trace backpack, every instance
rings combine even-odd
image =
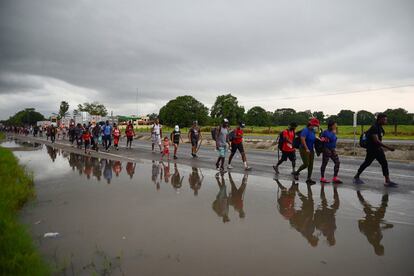
[[[211,132],[212,138],[215,142],[216,141],[217,131],[218,131],[218,127],[214,127],[216,128],[212,128]]]
[[[317,139],[316,138],[314,145],[315,151],[317,155],[317,156],[321,156],[320,155],[323,151],[324,147],[324,143],[321,140]]]
[[[234,130],[230,132],[228,137],[230,142],[232,142],[235,138],[236,137],[235,130]]]
[[[279,134],[279,135],[276,141],[278,145],[278,148],[281,152],[282,150],[283,145],[285,138],[284,140],[283,133],[285,131],[281,131]]]
[[[300,137],[302,130],[301,130],[297,132],[296,131],[294,139],[292,144],[294,148],[299,149],[300,145],[301,145],[301,141]]]
[[[365,132],[360,135],[359,143],[360,147],[365,148],[365,150],[368,146],[368,139],[367,132]]]

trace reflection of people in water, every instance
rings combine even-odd
[[[170,163],[168,160],[167,165],[163,162],[161,162],[163,167],[164,177],[164,179],[165,183],[169,183],[169,179],[171,175],[170,170]]]
[[[365,218],[358,221],[359,230],[367,237],[368,241],[374,248],[375,253],[380,256],[384,255],[384,246],[380,243],[383,237],[382,230],[393,228],[393,224],[387,223],[383,221],[388,203],[388,194],[383,195],[382,198],[380,207],[372,207],[363,197],[360,191],[358,191],[357,195],[365,213]]]
[[[199,189],[201,188],[202,183],[204,179],[204,175],[202,173],[200,168],[200,172],[201,173],[199,175],[199,169],[195,167],[192,167],[192,171],[189,176],[189,183],[191,188],[194,192],[194,196],[197,196],[198,194]],[[201,177],[200,179],[200,175],[201,174]]]
[[[231,188],[230,199],[229,204],[233,206],[233,207],[239,214],[240,219],[245,217],[245,213],[243,208],[244,206],[244,196],[245,190],[247,185],[248,175],[246,172],[244,175],[240,186],[238,189],[235,184],[230,172],[228,172],[230,184],[231,184]]]
[[[121,161],[117,160],[119,161],[114,161],[113,164],[113,170],[116,176],[117,178],[122,170],[122,165]]]
[[[71,170],[75,171],[76,163],[76,154],[74,153],[70,153],[69,156],[69,166],[73,169]]]
[[[328,203],[325,194],[324,185],[321,186],[321,191],[320,195],[321,199],[321,205],[315,212],[315,220],[316,228],[326,237],[327,241],[330,246],[334,246],[336,242],[335,237],[336,224],[336,220],[335,216],[340,204],[339,197],[336,186],[333,186],[333,193],[334,193],[333,197],[334,201],[332,205],[328,207]]]
[[[219,175],[217,172],[216,177],[217,183],[219,187],[219,191],[216,197],[216,200],[213,202],[212,207],[219,217],[222,217],[223,223],[230,221],[229,216],[228,218],[229,208],[229,199],[228,199],[226,187],[224,179],[223,174]]]
[[[102,159],[104,163],[104,168],[103,175],[104,179],[106,179],[108,184],[110,184],[112,177],[112,161],[106,159]]]
[[[171,183],[173,187],[176,191],[177,192],[179,192],[179,190],[182,186],[182,181],[183,183],[184,175],[182,178],[181,176],[178,169],[177,164],[178,163],[174,163],[174,173],[171,178]]]
[[[126,166],[126,170],[127,174],[131,177],[129,178],[132,179],[135,172],[136,164],[137,163],[128,162]]]
[[[102,168],[101,163],[98,158],[94,157],[91,158],[92,166],[92,172],[94,176],[95,176],[98,181],[100,181],[102,174]]]
[[[318,244],[319,238],[314,234],[315,230],[315,223],[313,213],[314,215],[314,204],[312,192],[310,185],[307,185],[307,196],[303,195],[298,188],[297,192],[302,203],[301,209],[295,211],[294,215],[290,219],[290,225],[294,228],[304,236],[307,240],[311,246],[316,247]]]
[[[151,178],[155,185],[156,185],[156,189],[159,190],[160,188],[160,182],[159,178],[160,172],[160,165],[157,161],[153,160],[152,161],[152,178]]]
[[[87,179],[90,179],[92,172],[92,164],[91,157],[89,156],[85,156],[84,159],[85,160],[84,167],[84,172],[87,177]]]
[[[47,152],[52,160],[52,162],[55,162],[57,155],[57,149],[54,148],[50,146],[46,146],[47,150]]]
[[[275,179],[278,185],[278,198],[277,196],[278,209],[281,215],[286,219],[291,219],[295,213],[295,201],[296,193],[298,190],[298,184],[296,184],[293,180],[289,189],[283,186],[279,180]]]

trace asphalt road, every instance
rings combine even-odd
[[[360,189],[386,189],[383,187],[384,179],[379,165],[376,161],[365,171],[361,177],[365,182],[365,184],[357,186],[352,183],[352,179],[363,160],[359,158],[355,158],[346,156],[340,156],[341,165],[339,177],[345,182],[341,185],[348,185]],[[126,140],[121,140],[119,152],[111,148],[109,153],[104,152],[92,153],[94,156],[111,159],[136,160],[144,159],[149,160],[160,160],[160,155],[158,151],[154,152],[151,151],[151,143],[144,141],[134,141],[132,149],[125,149]],[[177,163],[194,167],[215,169],[215,164],[217,157],[217,153],[214,148],[205,146],[201,147],[198,153],[198,158],[192,158],[190,154],[190,144],[181,144],[179,150]],[[399,184],[399,188],[387,188],[399,192],[407,192],[414,193],[414,162],[389,161],[390,177]],[[247,154],[248,162],[252,169],[249,174],[262,176],[275,177],[274,171],[272,167],[275,163],[277,156],[276,152],[248,149]],[[284,180],[291,179],[291,166],[289,162],[281,164],[279,178]],[[84,152],[69,145],[68,141],[57,140],[54,146],[70,151],[81,153]],[[244,173],[242,162],[239,154],[236,155],[232,164],[235,168],[231,170],[240,173]],[[319,180],[320,174],[321,157],[317,157],[315,160],[313,176],[313,180]],[[40,142],[46,144],[51,144],[44,138],[37,138],[21,136],[18,139]],[[333,171],[333,163],[329,162],[326,172],[326,178],[331,179]],[[299,183],[305,185],[306,171],[302,171]],[[297,153],[297,168],[301,163],[299,155]]]

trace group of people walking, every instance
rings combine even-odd
[[[119,143],[121,135],[121,131],[116,123],[110,124],[108,120],[103,124],[97,124],[96,122],[92,122],[87,125],[78,123],[77,125],[73,124],[69,125],[69,140],[73,146],[76,141],[77,148],[81,148],[83,145],[85,153],[90,153],[90,149],[97,151],[99,150],[99,145],[102,145],[104,150],[108,152],[113,140],[114,149],[119,150]],[[133,122],[129,121],[125,130],[125,135],[127,138],[126,148],[132,148],[132,141],[135,134],[132,123]]]
[[[311,118],[305,128],[297,132],[297,123],[291,122],[288,128],[280,133],[278,140],[278,149],[281,153],[273,167],[275,173],[279,175],[279,167],[288,159],[291,163],[293,179],[298,180],[301,173],[306,170],[306,184],[311,185],[317,183],[312,177],[315,155],[322,155],[322,161],[320,169],[320,183],[330,183],[339,184],[343,181],[339,178],[340,162],[336,149],[337,143],[337,123],[333,121],[328,121],[327,130],[321,131],[319,119]],[[76,142],[77,148],[84,148],[85,153],[90,153],[91,149],[98,152],[100,145],[108,152],[113,143],[114,149],[119,150],[119,143],[122,132],[115,122],[111,125],[107,120],[105,123],[71,124],[68,130],[69,140],[73,146]],[[243,130],[245,126],[244,122],[239,122],[236,128],[231,131],[228,119],[224,119],[218,127],[212,128],[211,135],[218,155],[215,167],[220,173],[225,173],[226,154],[230,151],[227,167],[228,171],[233,169],[232,162],[237,151],[240,153],[244,168],[247,171],[252,169],[248,164],[243,142]],[[365,142],[362,146],[366,148],[366,158],[359,168],[353,180],[356,185],[365,183],[359,178],[365,169],[376,159],[380,164],[385,181],[385,187],[397,187],[396,183],[390,180],[388,165],[384,150],[395,150],[381,141],[385,133],[383,127],[387,122],[387,116],[381,112],[377,117],[375,123],[362,136]],[[180,128],[177,124],[169,136],[163,137],[163,130],[158,118],[151,127],[152,152],[155,152],[155,147],[160,148],[161,160],[165,157],[170,160],[170,145],[174,147],[173,156],[176,160],[180,143],[184,142]],[[191,144],[191,156],[196,159],[202,141],[202,133],[197,121],[194,121],[188,132],[188,140]],[[127,140],[126,147],[131,148],[135,134],[133,124],[129,121],[124,131]],[[54,142],[57,131],[54,126],[50,126],[46,131],[48,139]],[[334,164],[333,179],[328,179],[325,174],[330,159]],[[303,163],[296,170],[296,152],[298,150]],[[21,128],[14,128],[10,131],[21,132]]]

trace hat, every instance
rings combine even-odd
[[[318,119],[316,118],[311,118],[309,122],[310,127],[311,126],[315,126],[319,127],[320,125],[320,123]]]
[[[176,124],[174,130],[177,131],[179,131],[179,126],[177,125]]]
[[[229,120],[226,118],[224,118],[223,121],[225,123],[229,123]]]

